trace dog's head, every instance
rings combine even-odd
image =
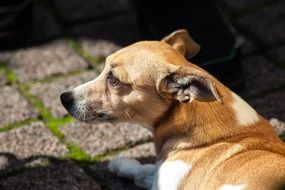
[[[188,103],[194,100],[201,101],[213,101],[217,100],[221,101],[220,95],[216,87],[213,77],[202,69],[194,65],[187,62],[186,58],[192,57],[199,51],[200,47],[190,36],[186,30],[178,30],[160,41],[145,41],[139,42],[124,48],[107,57],[103,71],[96,79],[81,85],[72,90],[61,95],[61,101],[70,114],[79,120],[87,122],[100,121],[120,121],[131,120],[144,123],[151,125],[167,111],[174,101],[184,103]]]

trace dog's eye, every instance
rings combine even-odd
[[[117,86],[121,85],[121,82],[116,78],[112,72],[110,72],[107,78],[107,82],[111,85],[113,86]]]

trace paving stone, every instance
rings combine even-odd
[[[17,90],[9,86],[2,86],[0,92],[0,108],[1,112],[0,115],[0,126],[6,125],[21,121],[38,116],[38,114],[31,106],[20,94]]]
[[[282,46],[277,48],[272,49],[268,52],[271,57],[275,59],[278,63],[279,64],[283,66],[285,69],[285,53],[284,55],[285,49],[285,45]]]
[[[251,32],[254,36],[258,37],[259,41],[264,45],[262,46],[269,47],[278,44],[285,41],[285,24],[284,26],[285,18],[285,3],[281,3],[276,5],[250,14],[245,16],[238,19],[238,24],[239,24],[244,28]]]
[[[79,85],[86,82],[91,80],[97,77],[97,74],[93,71],[87,71],[77,76],[65,77],[54,81],[50,83],[39,83],[35,85],[30,89],[30,93],[34,94],[34,95],[38,96],[43,103],[51,112],[54,117],[62,117],[68,114],[64,107],[62,105],[60,101],[60,94],[68,90],[70,90]]]
[[[42,79],[48,76],[59,74],[64,74],[81,69],[88,67],[88,63],[84,61],[84,59],[75,53],[74,50],[69,47],[69,42],[65,40],[56,40],[44,45],[32,47],[30,48],[0,53],[0,61],[8,63],[9,67],[11,67],[18,77],[21,82],[24,82],[36,79]]]
[[[38,163],[37,160],[52,157],[56,157],[61,156],[67,153],[68,149],[54,136],[52,134],[44,125],[42,122],[36,122],[29,125],[24,126],[20,128],[13,129],[9,131],[0,133],[0,173],[10,171],[14,169],[20,168],[28,164],[34,163]]]
[[[273,1],[271,0],[237,0],[222,0],[221,2],[223,3],[227,11],[233,11],[238,12],[244,10],[242,9],[250,8],[254,7],[258,5],[268,3]]]
[[[133,159],[152,159],[153,162],[156,156],[154,144],[151,142],[148,143],[142,144],[134,147],[128,150],[122,152],[115,156],[116,157],[125,157]]]
[[[277,92],[272,94],[267,95],[263,97],[249,102],[260,114],[269,119],[270,118],[274,117],[284,121],[285,119],[285,103],[284,99],[285,95],[285,90],[281,90]]]
[[[3,71],[0,70],[0,86],[3,86],[7,84],[7,80],[5,75]]]
[[[259,56],[252,56],[242,61],[242,64],[244,72],[245,80],[245,89],[243,93],[240,95],[246,96],[250,96],[255,95],[269,89],[276,87],[281,84],[285,82],[285,71],[281,70],[272,63],[267,61],[263,57]]]
[[[70,31],[71,35],[79,38],[83,38],[101,40],[111,41],[117,45],[120,46],[124,46],[138,41],[142,39],[142,37],[136,20],[135,15],[130,13],[131,14],[126,14],[99,21],[89,22],[85,24],[79,24],[75,26],[70,28]]]
[[[84,50],[88,52],[89,55],[93,57],[100,56],[107,56],[111,54],[121,48],[122,47],[120,47],[114,43],[109,41],[103,40],[98,40],[86,39],[82,38],[84,39],[80,39],[80,43]]]
[[[129,10],[129,5],[127,0],[85,0],[83,4],[81,0],[75,0],[71,1],[65,0],[50,0],[58,11],[60,17],[66,22],[75,22],[84,19],[96,18],[111,14]]]
[[[72,122],[62,127],[60,130],[66,135],[67,139],[82,147],[89,155],[94,156],[103,154],[108,152],[108,151],[117,149],[136,144],[137,142],[146,141],[151,139],[151,133],[146,129],[136,124],[122,123],[114,125],[109,123],[102,123],[94,125],[85,124],[81,122]]]
[[[59,190],[57,189],[66,190],[101,190],[100,186],[88,176],[84,172],[83,170],[74,164],[70,163],[63,163],[61,164],[53,164],[49,166],[34,169],[30,170],[11,176],[0,179],[0,183],[1,189],[12,190],[45,190]]]

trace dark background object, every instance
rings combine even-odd
[[[235,37],[229,29],[222,17],[216,8],[215,4],[211,0],[197,1],[177,1],[174,3],[170,0],[162,0],[152,1],[136,0],[136,5],[140,27],[146,39],[160,39],[177,29],[183,28],[188,30],[196,41],[202,46],[201,51],[191,59],[192,62],[203,67],[223,82],[235,90],[240,90],[242,87],[242,75],[240,53],[236,47]]]
[[[0,39],[1,41],[0,46],[0,50],[5,49],[12,48],[23,43],[25,39],[31,31],[32,27],[32,18],[33,14],[32,7],[32,1],[30,0],[1,0],[0,5]]]

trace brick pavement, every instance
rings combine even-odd
[[[0,187],[6,189],[105,189],[109,190],[136,189],[131,181],[118,178],[108,172],[106,167],[109,160],[120,155],[138,159],[144,163],[152,163],[155,159],[155,152],[150,133],[138,125],[124,123],[116,125],[105,123],[94,125],[88,125],[76,121],[69,116],[60,104],[59,97],[60,93],[77,85],[96,77],[101,69],[106,56],[125,45],[141,39],[140,31],[136,22],[134,10],[127,0],[116,1],[112,0],[84,1],[76,1],[65,3],[66,1],[53,0],[49,1],[35,1],[34,12],[35,16],[35,24],[30,41],[42,43],[30,47],[0,52]],[[255,0],[215,0],[221,9],[240,35],[245,39],[242,47],[244,75],[246,82],[245,90],[240,94],[254,107],[268,119],[272,117],[285,121],[285,105],[284,101],[285,91],[285,31],[284,2],[277,0],[272,1],[266,0],[259,1]],[[284,125],[276,120],[272,120],[273,125],[280,126]]]

